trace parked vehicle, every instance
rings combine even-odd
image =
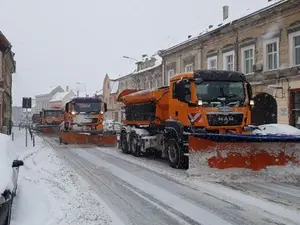
[[[116,133],[120,133],[122,125],[122,124],[116,121],[112,120],[105,120],[103,124],[104,126],[104,130],[111,131],[115,131]]]
[[[13,182],[13,187],[10,191],[10,189],[6,189],[2,194],[1,192],[0,201],[0,225],[8,225],[10,224],[11,216],[11,211],[13,199],[16,196],[17,192],[17,184],[19,171],[19,167],[24,165],[24,162],[21,160],[14,160],[12,164],[13,176],[12,180]]]

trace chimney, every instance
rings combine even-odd
[[[223,6],[223,21],[227,19],[229,16],[229,6],[225,6],[227,5]]]
[[[69,90],[69,86],[66,86],[66,92],[70,91]]]
[[[79,97],[79,90],[77,90],[77,97]]]

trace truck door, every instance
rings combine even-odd
[[[173,89],[172,100],[170,113],[172,118],[179,121],[185,126],[188,122],[187,112],[188,110],[188,103],[191,102],[191,96],[190,81],[187,79],[183,79],[181,80],[173,83]]]

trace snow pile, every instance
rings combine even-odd
[[[12,155],[10,151],[14,149],[11,149],[14,147],[11,142],[10,136],[3,134],[0,133],[0,181],[0,191],[1,195],[6,189],[11,189],[13,188],[12,175],[13,177],[12,162]]]
[[[102,225],[114,224],[113,218],[115,218],[102,200],[92,191],[87,183],[57,154],[53,150],[49,145],[38,137],[36,137],[36,147],[20,148],[21,152],[19,158],[24,160],[25,166],[20,170],[19,181],[18,194],[14,202],[13,212],[12,225],[39,225],[43,224],[52,225],[64,224],[81,225]],[[23,145],[23,136],[19,144],[20,147]],[[20,133],[18,135],[24,135]]]
[[[261,131],[261,133],[266,134],[270,134],[287,135],[300,135],[300,130],[292,126],[284,124],[266,124],[258,126]]]

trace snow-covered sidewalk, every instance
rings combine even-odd
[[[24,160],[24,167],[20,167],[17,195],[14,201],[13,208],[11,225],[65,225],[72,224],[89,225],[112,224],[122,224],[102,199],[91,190],[89,186],[80,175],[79,175],[45,142],[40,138],[36,136],[36,146],[32,147],[29,136],[28,148],[25,147],[25,141],[24,130],[19,131],[15,128],[14,132],[15,138],[14,142],[16,149],[15,149],[18,159]]]

